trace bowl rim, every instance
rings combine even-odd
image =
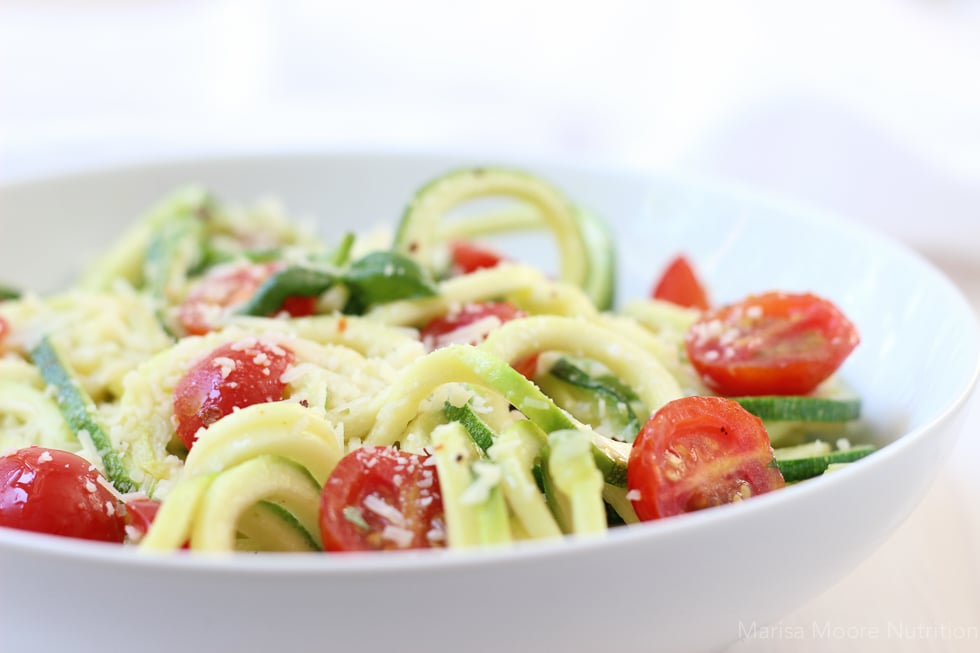
[[[357,147],[327,148],[315,145],[283,148],[254,148],[130,157],[108,163],[75,166],[54,171],[30,173],[0,181],[0,201],[7,192],[30,192],[51,184],[77,183],[101,177],[134,174],[157,175],[189,166],[216,168],[242,163],[269,164],[277,160],[370,159],[409,160],[429,164],[457,161],[492,161],[534,169],[544,169],[635,181],[657,179],[673,186],[766,207],[803,221],[830,224],[889,249],[891,254],[914,261],[953,297],[972,324],[973,337],[967,344],[974,353],[973,368],[968,380],[928,421],[886,443],[874,454],[832,475],[808,480],[735,506],[728,505],[610,531],[599,537],[565,536],[561,538],[514,543],[508,546],[473,549],[350,553],[340,556],[265,553],[261,555],[149,553],[130,546],[80,540],[0,527],[0,554],[14,552],[148,570],[197,569],[219,574],[298,575],[320,574],[351,575],[465,568],[578,555],[594,549],[610,549],[642,540],[669,538],[673,533],[702,530],[764,511],[776,505],[822,492],[828,483],[842,483],[863,470],[882,465],[926,437],[935,425],[964,407],[980,381],[980,322],[962,291],[945,273],[911,246],[860,222],[850,221],[834,212],[814,207],[787,196],[716,177],[603,162],[591,163],[527,155],[512,155],[445,148],[383,147]]]

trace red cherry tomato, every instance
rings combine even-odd
[[[678,255],[669,263],[651,292],[651,297],[687,307],[707,310],[710,305],[705,287],[684,255]]]
[[[317,297],[313,296],[292,296],[287,298],[283,301],[280,312],[284,312],[290,316],[295,318],[313,316],[316,310]]]
[[[7,333],[9,333],[10,329],[9,325],[4,318],[0,315],[0,346],[2,346],[2,343]]]
[[[483,341],[488,333],[505,322],[527,316],[524,312],[512,304],[505,302],[484,302],[467,304],[457,310],[431,320],[421,331],[422,341],[430,351],[449,344],[478,344]]]
[[[130,530],[130,535],[133,540],[138,541],[147,534],[162,504],[162,501],[141,497],[127,499],[125,503],[127,525]],[[190,541],[183,543],[182,549],[190,549]]]
[[[738,501],[783,487],[784,479],[775,464],[769,438],[761,421],[734,401],[726,398],[697,396],[683,398],[667,403],[652,416],[641,430],[632,448],[627,471],[627,485],[637,517],[645,521]]]
[[[458,275],[468,274],[480,269],[492,268],[500,264],[504,260],[502,255],[490,249],[479,246],[470,241],[462,240],[455,240],[450,242],[450,250],[452,262],[453,272]]]
[[[214,267],[195,284],[178,310],[178,320],[189,335],[203,335],[215,329],[228,309],[242,304],[251,298],[264,282],[284,266],[280,262],[258,263],[245,262]],[[295,318],[312,315],[315,311],[316,297],[307,296],[287,297],[280,310]]]
[[[125,516],[118,500],[94,466],[81,457],[69,452],[33,446],[12,452],[0,458],[0,526],[55,535],[91,540],[122,543],[125,537]]]
[[[252,340],[230,343],[221,346],[197,362],[175,387],[173,403],[177,435],[189,450],[193,446],[200,428],[206,428],[237,408],[244,408],[254,404],[283,400],[285,385],[280,378],[294,360],[293,353],[283,347]]]
[[[489,332],[504,323],[514,319],[526,317],[526,313],[508,302],[484,302],[467,304],[458,310],[432,320],[421,330],[421,338],[426,347],[430,351],[449,344],[468,344],[477,345],[485,339]],[[528,379],[532,378],[536,372],[538,356],[532,355],[525,359],[515,362],[513,367]]]
[[[403,452],[390,447],[362,447],[345,456],[334,469],[323,488],[320,512],[320,527],[325,549],[329,551],[351,551],[432,548],[445,546],[444,511],[437,472],[429,457]]]
[[[686,333],[685,346],[689,359],[708,387],[719,394],[730,396],[775,394],[788,395],[809,393],[839,367],[859,342],[858,330],[833,303],[814,295],[770,292],[706,312]]]
[[[135,531],[137,538],[144,536],[147,533],[157,514],[161,505],[161,501],[152,499],[140,497],[136,497],[126,499],[125,504],[127,525]]]

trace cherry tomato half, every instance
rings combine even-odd
[[[0,526],[42,533],[90,540],[123,543],[125,536],[125,515],[115,495],[93,465],[76,454],[60,450],[33,446],[12,452],[0,458]]]
[[[348,551],[432,548],[445,546],[444,511],[437,472],[429,457],[399,451],[391,447],[363,447],[353,451],[340,460],[323,487],[320,512],[320,527],[325,549],[329,551]]]
[[[647,421],[634,442],[628,464],[627,484],[634,509],[641,520],[651,520],[737,501],[783,487],[784,479],[775,463],[768,435],[761,421],[733,400],[718,397],[694,396],[668,402]]]
[[[142,497],[134,497],[126,499],[125,504],[127,525],[134,530],[137,538],[140,538],[147,533],[157,514],[161,505],[161,501]]]
[[[208,427],[237,408],[243,408],[256,404],[283,400],[285,385],[280,378],[294,360],[292,352],[278,345],[246,340],[222,345],[197,362],[175,387],[173,403],[177,435],[189,450],[194,445],[199,429]]]
[[[445,315],[433,319],[422,328],[421,337],[423,342],[430,351],[449,344],[478,344],[483,341],[488,333],[499,325],[514,319],[526,317],[526,313],[508,302],[484,302],[467,304]]]
[[[469,344],[476,345],[483,341],[491,330],[510,320],[526,317],[526,313],[508,302],[484,302],[466,304],[458,310],[432,320],[421,330],[421,338],[428,351],[450,344]],[[528,379],[532,378],[536,372],[538,356],[534,355],[515,363],[513,367]]]
[[[178,310],[178,320],[189,335],[203,335],[215,329],[228,309],[242,304],[252,297],[264,282],[284,266],[280,262],[257,263],[245,262],[218,266],[210,269],[192,288]],[[287,297],[280,310],[294,317],[304,317],[315,313],[316,297],[308,296]]]
[[[10,332],[10,327],[4,318],[0,315],[0,344],[1,346],[3,341],[6,334]]]
[[[682,255],[678,255],[667,266],[651,292],[651,297],[687,307],[707,310],[710,305],[705,287],[696,274],[688,260]]]
[[[504,257],[500,254],[488,248],[477,245],[470,241],[464,240],[455,240],[450,242],[450,251],[452,263],[453,273],[457,275],[469,274],[477,270],[496,267],[503,261]]]
[[[809,293],[797,294],[772,292],[748,297],[740,302],[708,311],[690,328],[684,340],[689,359],[708,387],[719,394],[730,396],[775,394],[780,395],[806,394],[835,372],[860,341],[857,329],[833,303]]]

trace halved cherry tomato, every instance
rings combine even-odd
[[[197,281],[178,310],[178,320],[189,335],[202,335],[215,329],[228,310],[249,300],[267,279],[284,267],[280,262],[257,263],[241,262],[211,268],[204,277]],[[315,313],[316,297],[299,296],[286,298],[280,310],[294,317],[305,317]]]
[[[477,245],[470,241],[464,240],[455,240],[450,242],[450,250],[454,275],[468,274],[480,269],[492,268],[500,264],[505,259],[502,255],[488,248]]]
[[[421,340],[429,351],[451,344],[468,344],[477,345],[485,339],[489,332],[507,321],[528,316],[522,310],[507,302],[484,302],[467,304],[457,310],[431,320],[421,331]],[[513,367],[528,379],[532,378],[536,372],[538,356],[536,354],[515,363]]]
[[[352,551],[433,548],[445,546],[444,512],[437,470],[429,457],[403,452],[391,447],[361,447],[342,458],[324,485],[320,510],[320,527],[325,549],[329,551]]]
[[[627,473],[627,485],[637,517],[645,521],[738,501],[783,487],[784,479],[775,463],[768,435],[761,421],[733,400],[718,397],[692,396],[668,402],[653,415],[642,428],[631,450]]]
[[[161,501],[142,497],[133,497],[125,500],[126,517],[127,525],[134,530],[137,538],[144,536],[148,531],[161,505]]]
[[[9,325],[4,318],[0,315],[0,345],[2,345],[2,342],[7,333],[9,333],[10,329]]]
[[[706,312],[685,335],[685,346],[689,359],[708,387],[719,394],[730,396],[775,394],[780,395],[806,394],[835,372],[860,341],[857,329],[833,303],[809,293],[798,294],[772,292],[749,297],[739,302]]]
[[[0,526],[55,535],[91,540],[122,543],[125,537],[125,518],[121,505],[96,468],[86,460],[75,454],[60,450],[33,446],[14,451],[0,458]]]
[[[285,385],[280,378],[294,360],[292,352],[281,346],[253,340],[245,340],[222,345],[197,362],[175,387],[173,403],[177,435],[188,449],[192,448],[200,428],[206,428],[237,408],[244,408],[254,404],[283,400]]]
[[[421,337],[423,342],[430,351],[449,344],[478,344],[483,341],[488,333],[499,325],[514,319],[526,317],[526,313],[508,302],[483,302],[467,304],[447,314],[433,319],[422,328]]]
[[[693,268],[684,255],[678,255],[667,266],[651,292],[651,297],[687,307],[707,310],[710,306],[706,290]]]
[[[159,500],[142,497],[127,498],[125,502],[127,527],[130,529],[128,534],[132,540],[138,541],[147,534],[162,504]],[[181,548],[190,549],[190,542],[186,541]]]

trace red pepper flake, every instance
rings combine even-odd
[[[343,333],[347,330],[348,323],[347,319],[344,317],[340,317],[337,323],[337,329],[339,333]]]

